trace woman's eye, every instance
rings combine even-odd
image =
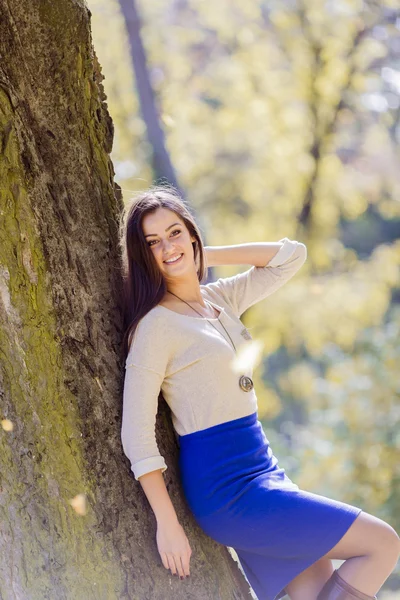
[[[147,244],[150,246],[154,245],[153,244],[153,242],[156,242],[156,240],[152,240]],[[172,233],[172,234],[177,233],[179,234],[180,232],[180,230],[174,230]]]

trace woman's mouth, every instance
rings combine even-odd
[[[183,255],[183,253],[179,254],[181,255],[176,255],[180,257],[178,258],[174,257],[175,259],[170,262],[164,261],[165,264],[172,265],[177,264],[182,259]]]

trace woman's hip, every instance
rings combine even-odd
[[[179,463],[181,478],[184,492],[189,505],[196,517],[207,516],[230,507],[233,511],[235,505],[250,487],[259,486],[277,488],[293,485],[287,477],[284,470],[280,468],[255,412],[246,416],[219,424],[206,429],[179,437],[180,448]]]

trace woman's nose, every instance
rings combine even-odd
[[[174,243],[167,240],[166,240],[163,245],[163,247],[164,253],[168,253],[170,251],[174,248]]]

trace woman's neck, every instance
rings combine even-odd
[[[185,290],[175,290],[177,289],[167,291],[167,298],[178,298],[181,300],[194,304],[198,304],[205,309],[207,306],[201,294],[200,287],[199,288],[197,297],[194,294],[192,289],[191,291]]]

